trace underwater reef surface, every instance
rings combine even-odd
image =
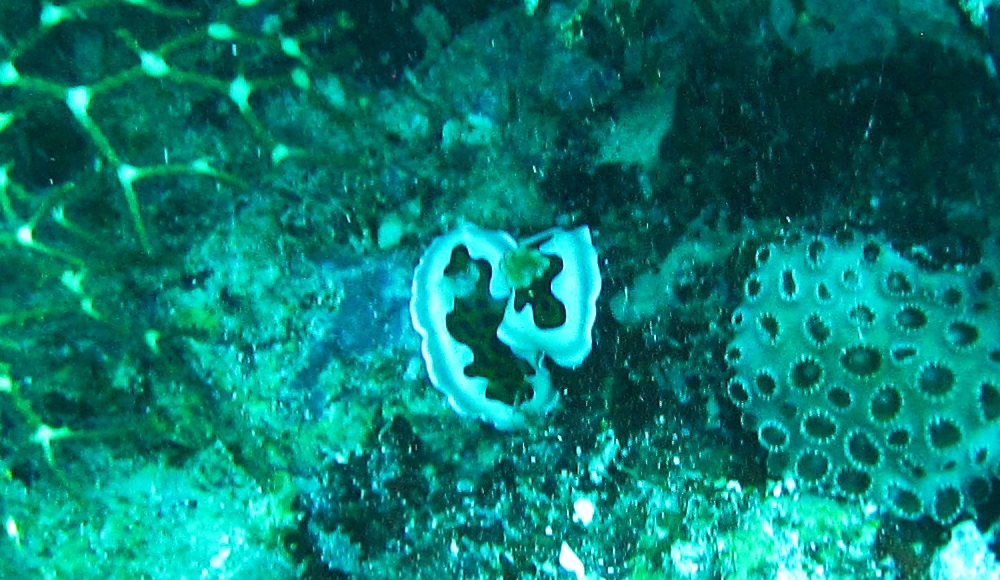
[[[62,3],[10,2],[0,5],[0,512],[0,578],[224,578],[930,579],[996,578],[1000,409],[1000,339],[972,324],[995,313],[994,295],[1000,208],[1000,89],[996,63],[1000,18],[990,0],[387,0],[382,2],[71,0]],[[503,431],[458,413],[431,381],[409,307],[415,268],[432,241],[466,223],[524,240],[554,228],[589,227],[601,277],[590,353],[575,369],[544,364],[545,347],[514,356],[495,333],[503,314],[485,291],[487,260],[455,251],[432,292],[460,294],[461,313],[434,312],[473,358],[459,373],[494,381],[479,396],[516,407],[524,398],[495,386],[505,378],[531,379],[543,367],[560,402],[523,430]],[[912,295],[898,284],[858,281],[842,267],[833,288],[889,293],[895,319],[839,298],[828,307],[832,327],[783,325],[792,315],[752,316],[762,249],[847,239],[874,239],[915,278],[962,282]],[[573,294],[555,287],[574,256],[529,243],[499,260],[497,274],[531,266],[510,299],[518,308],[551,293],[558,312],[574,312]],[[775,346],[786,331],[809,334],[815,351],[854,374],[849,389],[792,352],[736,359],[731,344]],[[939,490],[942,505],[914,507],[909,494],[881,495],[857,473],[893,473]],[[898,360],[875,359],[867,342],[883,324],[898,324]],[[936,354],[912,386],[877,385],[872,377],[907,376],[908,351]],[[944,336],[921,337],[921,306],[944,317]],[[789,270],[772,289],[799,301],[798,274]],[[802,437],[814,455],[787,456]],[[950,383],[948,366],[978,384]],[[858,272],[879,260],[862,249]],[[937,450],[931,459],[907,456],[915,448]]]

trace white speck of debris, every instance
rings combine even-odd
[[[581,497],[576,499],[573,505],[573,509],[574,513],[573,517],[573,521],[579,523],[586,528],[593,520],[596,510],[593,502],[589,499],[585,497]]]
[[[215,555],[210,558],[209,564],[212,569],[220,569],[224,567],[226,561],[229,557],[231,553],[231,549],[228,547],[222,547]]]
[[[563,569],[576,575],[577,580],[586,580],[586,574],[585,568],[581,560],[565,542],[563,542],[560,550],[559,559],[559,564]]]
[[[704,577],[707,563],[710,557],[708,547],[694,542],[675,541],[670,548],[670,558],[677,578],[690,579]],[[724,552],[726,548],[724,540],[719,540],[717,547],[718,552]]]
[[[378,226],[376,238],[379,249],[384,250],[392,249],[398,246],[404,234],[404,225],[399,215],[395,213],[388,213],[382,220]]]

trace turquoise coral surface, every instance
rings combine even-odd
[[[869,238],[927,280],[969,280],[996,260],[1000,209],[1000,18],[995,3],[947,0],[392,0],[373,2],[288,0],[35,0],[0,3],[0,529],[0,578],[287,579],[489,578],[684,579],[949,579],[994,576],[1000,513],[996,444],[950,435],[933,416],[923,432],[975,467],[975,478],[946,477],[963,499],[944,511],[901,512],[877,493],[843,493],[812,469],[786,469],[772,458],[801,436],[823,435],[823,424],[776,426],[776,417],[799,417],[814,395],[836,406],[841,391],[808,388],[766,412],[774,430],[761,429],[735,384],[781,362],[794,368],[771,379],[813,386],[815,374],[790,353],[736,359],[731,346],[748,344],[734,314],[750,312],[747,289],[761,249],[805,239]],[[559,405],[532,429],[511,432],[455,413],[429,380],[408,310],[414,269],[432,239],[469,223],[524,239],[539,231],[590,227],[602,282],[590,352],[577,369],[549,368]],[[970,349],[997,339],[994,322],[971,341],[970,325],[997,308],[993,286],[978,289],[992,300],[947,323],[954,343],[927,362],[965,377]],[[979,407],[995,439],[1000,390],[982,385],[934,399],[940,415]],[[866,377],[873,359],[842,338],[857,325],[833,328],[839,359]],[[842,461],[872,462],[883,441],[849,442]],[[891,311],[910,325],[920,322],[916,297]],[[476,371],[493,377],[513,370],[481,356]],[[880,417],[900,406],[872,386]]]

